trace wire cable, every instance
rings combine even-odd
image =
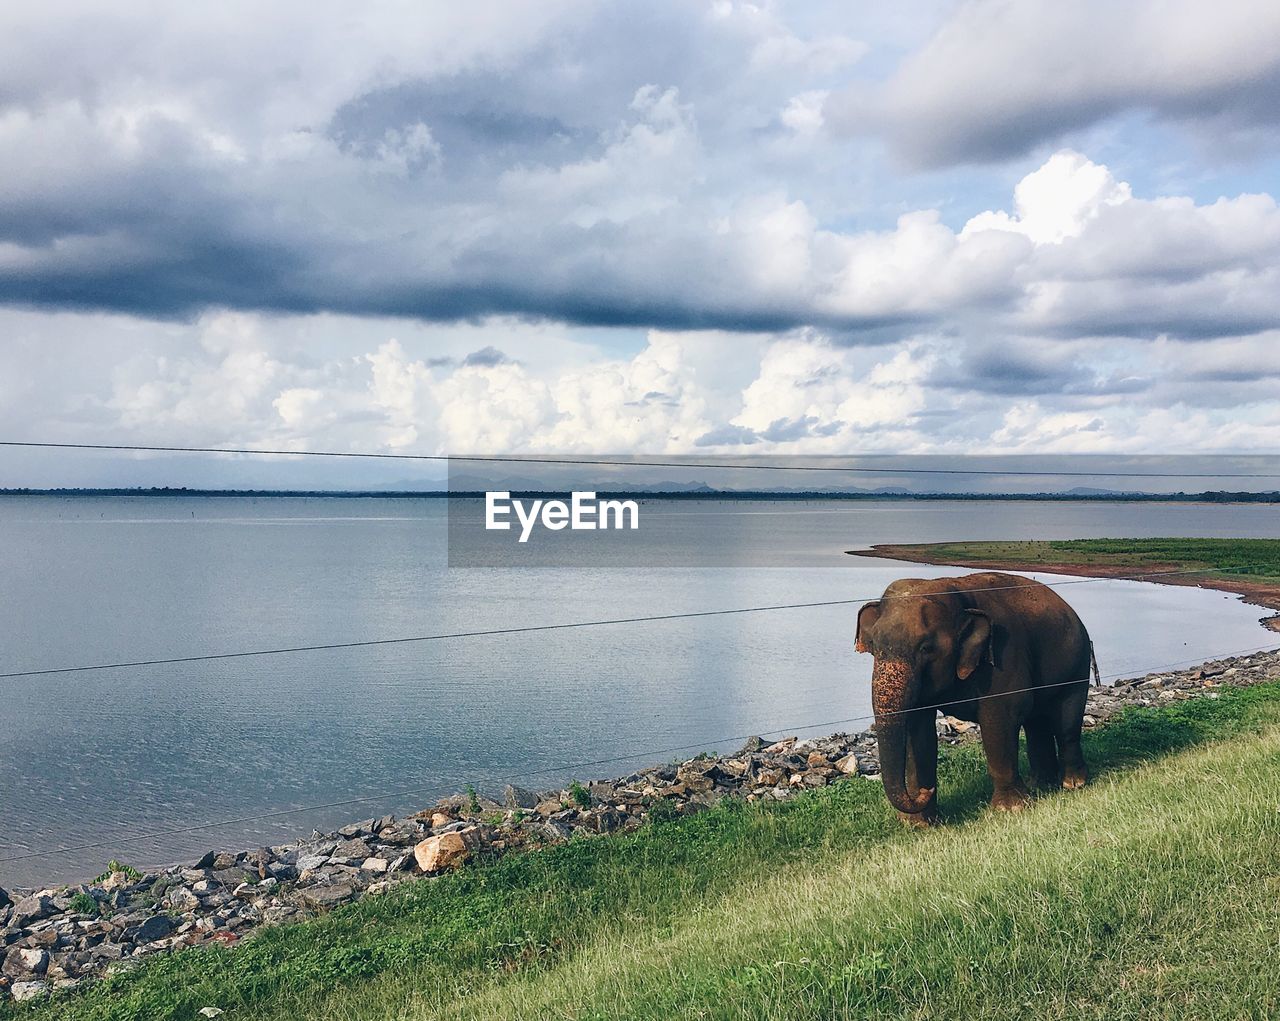
[[[403,453],[255,448],[231,448],[142,444],[117,444],[0,440],[0,447],[135,452],[184,453],[336,458],[354,458],[419,461],[446,461],[590,466],[595,467],[651,467],[691,469],[834,472],[866,474],[949,475],[1028,477],[1113,478],[1280,478],[1280,472],[1235,472],[1213,473],[970,469],[768,464],[747,464],[716,462],[646,461],[600,458],[561,458],[528,456],[417,454]]]
[[[182,664],[385,646],[629,624],[658,622],[796,609],[803,609],[858,604],[881,598],[882,593],[868,596],[788,604],[778,604],[620,618],[615,618],[409,636],[217,653],[200,654],[5,672],[0,673],[0,680]],[[1130,576],[1077,578],[1067,581],[1041,584],[1054,588],[1111,581],[1140,581],[1162,577],[1236,571],[1249,571],[1260,565],[1248,565],[1238,568],[1212,568],[1151,572]],[[969,590],[956,589],[918,594],[924,596],[959,594]],[[986,592],[1003,591],[1023,586],[1001,586],[982,590]]]
[[[310,812],[316,812],[432,793],[455,791],[470,778],[464,776],[434,781],[428,785],[331,802],[159,830],[4,857],[0,857],[0,864],[49,857],[86,850],[93,850],[226,827],[273,820]],[[519,773],[489,779],[487,783],[514,782],[550,773],[569,774],[576,770],[731,743],[755,737],[844,725],[875,720],[875,714],[864,714],[855,717],[793,725],[745,734],[693,741],[685,744],[655,749],[648,749],[597,759],[524,770]],[[1209,662],[1277,649],[1273,642],[1263,646],[1170,663],[1148,670],[1148,674],[1198,662]],[[964,701],[978,701],[1072,685],[1089,685],[1088,676],[1075,680],[982,695]],[[954,700],[880,714],[882,718],[948,708],[956,704]],[[1106,680],[1137,676],[1127,671],[1122,673],[1103,675]]]

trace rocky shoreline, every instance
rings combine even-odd
[[[210,852],[196,862],[143,873],[115,863],[93,883],[33,891],[0,891],[0,995],[25,1000],[75,986],[156,953],[202,944],[232,945],[262,927],[298,920],[406,882],[437,877],[474,859],[562,842],[578,834],[598,835],[632,831],[654,816],[693,815],[727,796],[779,800],[847,778],[878,779],[879,769],[873,731],[808,739],[750,740],[735,755],[707,756],[641,770],[624,777],[540,793],[509,786],[500,801],[471,793],[451,796],[412,816],[370,819],[293,842],[259,850]],[[1156,673],[1091,690],[1085,726],[1099,726],[1125,707],[1216,695],[1219,687],[1242,687],[1280,679],[1280,649],[1214,661],[1182,671]],[[937,722],[940,738],[953,744],[976,737],[977,725],[942,716]]]

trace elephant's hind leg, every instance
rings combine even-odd
[[[1032,782],[1036,787],[1048,790],[1057,789],[1061,782],[1061,777],[1055,739],[1055,729],[1049,721],[1036,717],[1027,720],[1024,725]]]
[[[1063,769],[1062,784],[1063,789],[1079,789],[1085,785],[1088,775],[1081,745],[1081,735],[1085,705],[1088,693],[1087,681],[1078,691],[1073,688],[1060,704],[1056,733],[1057,746]]]

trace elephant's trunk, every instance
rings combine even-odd
[[[887,798],[898,811],[909,814],[918,814],[924,810],[934,794],[933,789],[922,789],[913,797],[906,789],[906,719],[903,713],[912,707],[918,685],[916,673],[911,664],[903,660],[877,658],[873,669],[872,698],[881,771]]]

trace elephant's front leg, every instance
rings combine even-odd
[[[1020,775],[1018,758],[1021,721],[1013,707],[998,705],[1003,699],[991,699],[979,712],[982,741],[987,760],[988,771],[995,787],[991,803],[993,807],[1001,810],[1016,811],[1028,805],[1032,798]]]
[[[923,787],[934,790],[935,794],[920,813],[910,815],[899,812],[899,817],[909,825],[918,827],[934,825],[938,821],[937,798],[937,735],[933,709],[912,714],[907,724],[907,740],[906,781],[908,793],[914,798]]]

